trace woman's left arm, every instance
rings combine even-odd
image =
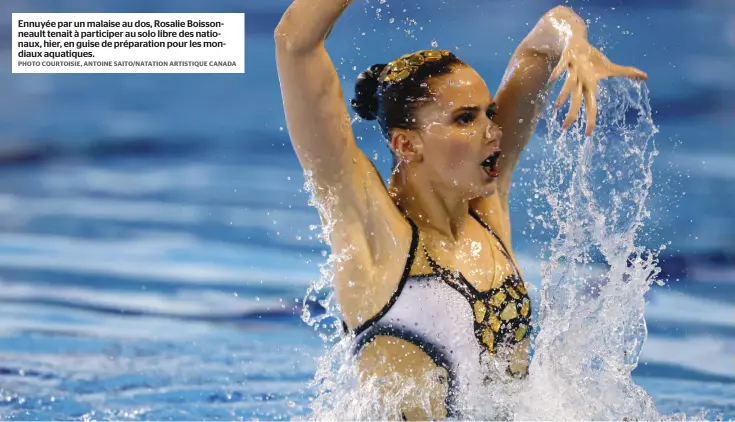
[[[512,173],[519,161],[522,153],[534,131],[547,96],[555,81],[566,69],[567,77],[555,106],[560,107],[571,95],[571,105],[564,123],[564,129],[570,126],[577,120],[583,97],[586,105],[587,117],[586,135],[590,136],[594,129],[597,109],[596,94],[597,83],[600,79],[617,76],[646,80],[646,74],[636,68],[620,66],[612,63],[601,53],[588,43],[585,21],[568,7],[558,6],[546,13],[516,49],[507,68],[500,86],[496,93],[497,114],[494,120],[504,132],[501,142],[502,157],[499,163],[498,191],[500,203],[507,210]]]

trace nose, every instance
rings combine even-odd
[[[502,132],[498,125],[491,121],[486,127],[485,134],[485,139],[488,143],[494,141],[498,142],[502,136]]]

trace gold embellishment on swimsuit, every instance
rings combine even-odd
[[[515,303],[510,302],[506,305],[502,312],[501,311],[500,317],[502,320],[507,321],[516,318],[518,315]]]
[[[519,281],[516,285],[516,289],[523,295],[527,295],[527,291],[524,285],[523,281]]]
[[[489,303],[491,306],[496,308],[501,306],[504,302],[506,298],[506,294],[504,292],[500,291],[494,295],[493,296],[490,300]]]
[[[515,332],[514,336],[516,341],[520,342],[524,337],[528,329],[528,325],[523,324],[518,327]]]
[[[496,354],[496,345],[510,346],[514,343],[518,343],[531,334],[531,303],[522,280],[517,276],[509,276],[497,287],[484,292],[478,291],[462,274],[459,270],[451,271],[440,266],[433,260],[424,247],[426,258],[434,273],[450,286],[458,291],[465,297],[473,315],[474,334],[480,347],[492,356]]]
[[[501,326],[501,322],[499,318],[495,315],[490,314],[489,319],[489,324],[492,329],[494,332],[498,332]]]
[[[474,304],[474,311],[476,322],[480,323],[484,320],[486,313],[487,309],[485,305],[482,300],[477,300]]]
[[[509,286],[505,288],[509,295],[515,299],[520,299],[520,296],[516,290]]]
[[[530,310],[530,301],[526,298],[524,298],[523,303],[521,308],[520,313],[523,317],[527,317]]]
[[[408,78],[421,67],[420,66],[427,62],[435,62],[451,53],[447,50],[423,50],[402,56],[388,64],[383,71],[384,75],[381,81],[389,83],[399,83]]]
[[[495,342],[494,334],[489,328],[485,328],[482,335],[482,341],[487,347],[489,351],[493,352],[494,350],[494,340]]]

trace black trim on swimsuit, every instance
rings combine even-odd
[[[447,411],[447,416],[451,418],[457,416],[456,411],[457,375],[445,353],[441,348],[424,336],[405,328],[400,329],[390,325],[378,324],[373,324],[369,329],[366,335],[360,338],[354,346],[353,353],[357,354],[367,345],[377,337],[382,336],[388,336],[403,340],[414,345],[419,348],[431,358],[435,365],[445,368],[448,376],[447,382],[449,387],[447,395],[445,398],[445,407]]]
[[[418,228],[410,218],[404,214],[405,218],[411,227],[412,233],[411,243],[403,273],[396,289],[388,301],[379,312],[362,324],[356,327],[353,331],[356,337],[364,331],[379,320],[390,310],[397,300],[409,278],[411,269],[415,258],[415,252],[418,246],[419,237]],[[343,320],[343,329],[346,325]]]
[[[470,208],[469,213],[477,222],[495,237],[503,248],[503,252],[509,260],[519,278],[520,278],[520,273],[517,268],[512,258],[511,260],[510,254],[508,250],[503,242],[493,229],[488,226],[479,216],[474,209]]]
[[[514,274],[507,276],[499,286],[483,291],[478,290],[475,286],[470,283],[460,271],[451,271],[437,263],[430,255],[426,249],[424,249],[425,255],[434,273],[428,276],[438,276],[446,282],[448,280],[458,280],[461,284],[447,283],[453,288],[469,300],[473,300],[482,297],[491,296],[501,289],[501,287],[509,281],[519,283],[523,280]],[[511,261],[515,271],[517,272],[517,269]]]
[[[525,326],[527,331],[521,335],[526,338],[530,333],[531,319],[530,298],[525,290],[519,293],[515,289],[524,284],[517,266],[499,236],[487,225],[481,220],[474,210],[470,209],[470,215],[477,220],[479,224],[492,234],[502,247],[501,252],[513,268],[514,273],[507,276],[501,284],[486,291],[480,291],[468,281],[461,271],[452,271],[438,264],[430,255],[424,246],[424,254],[432,269],[446,284],[465,297],[472,311],[474,317],[475,334],[480,344],[485,344],[483,338],[488,326],[484,322],[487,302],[498,293],[507,294],[511,291],[515,292],[511,297],[519,312],[523,307],[526,300],[528,303],[528,315],[521,312],[517,320],[515,316],[505,323],[501,323],[500,328],[493,328],[492,339],[487,339],[491,345],[488,350],[492,353],[495,344],[508,341],[516,343],[523,339],[513,338],[518,335],[516,330]],[[478,322],[475,307],[479,303],[481,309],[485,309],[480,317],[483,321]],[[496,334],[501,336],[496,338]],[[496,317],[500,317],[499,313]]]

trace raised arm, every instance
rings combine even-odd
[[[582,19],[567,7],[559,6],[552,9],[544,15],[516,49],[505,72],[503,79],[496,93],[497,113],[495,120],[503,129],[503,137],[501,141],[502,158],[499,163],[500,175],[498,182],[499,193],[503,196],[501,203],[506,206],[512,178],[512,174],[519,161],[521,153],[525,148],[534,132],[547,95],[553,86],[550,80],[552,72],[559,62],[565,48],[573,41],[586,40],[587,29]]]
[[[497,113],[496,121],[504,131],[501,146],[503,157],[499,164],[500,174],[498,185],[502,205],[506,208],[513,173],[522,153],[534,131],[547,96],[555,81],[566,69],[567,77],[556,104],[558,108],[571,96],[571,106],[562,127],[567,128],[577,120],[583,98],[586,106],[587,118],[586,136],[591,135],[594,130],[597,110],[596,99],[597,82],[601,79],[614,76],[623,76],[638,79],[646,79],[645,73],[633,67],[625,67],[614,64],[588,43],[586,23],[571,8],[559,6],[552,9],[543,16],[514,52],[496,95]]]
[[[339,17],[352,0],[295,0],[284,14],[275,31],[276,59],[288,130],[293,146],[303,168],[311,173],[311,177],[317,188],[322,191],[328,187],[349,185],[353,175],[358,173],[354,167],[362,165],[362,154],[356,144],[336,69],[326,51],[324,41]]]

